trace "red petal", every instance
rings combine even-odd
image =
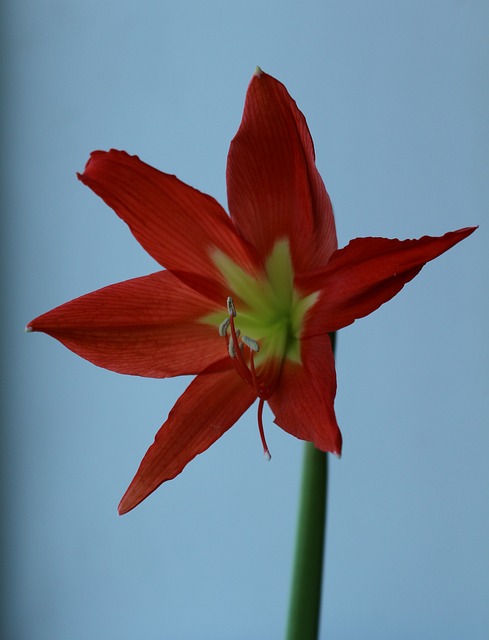
[[[255,400],[256,395],[251,387],[245,384],[234,370],[222,373],[202,374],[195,379],[176,403],[170,413],[166,422],[157,433],[155,441],[147,451],[135,476],[119,505],[119,513],[124,514],[136,506],[157,488],[160,484],[177,476],[192,459],[207,449],[229,429]]]
[[[158,378],[169,376],[198,373],[227,353],[224,339],[219,337],[218,328],[197,322],[200,318],[215,310],[215,306],[206,298],[186,286],[170,272],[163,271],[158,273],[109,286],[64,304],[37,318],[28,325],[28,329],[45,332],[60,341],[71,350],[95,364],[117,372]]]
[[[235,231],[229,217],[221,206],[212,198],[190,187],[173,176],[161,172],[122,151],[112,150],[108,152],[96,151],[92,153],[83,173],[79,178],[107,203],[128,225],[136,238],[149,254],[163,266],[173,271],[192,272],[211,279],[220,279],[220,274],[212,262],[211,254],[217,248],[231,256],[233,260],[249,272],[254,271],[254,262],[247,247]]]
[[[437,257],[471,234],[477,227],[471,227],[448,233],[440,237],[425,236],[418,240],[404,240],[377,238],[358,238],[353,240],[344,248],[335,252],[326,268],[305,274],[301,274],[296,277],[296,285],[305,293],[321,290],[320,298],[309,314],[303,337],[336,331],[369,314],[396,295],[406,283],[415,277],[427,262]]]
[[[302,271],[324,265],[337,246],[334,218],[330,201],[322,180],[316,168],[313,143],[304,117],[282,84],[267,74],[260,72],[253,77],[247,93],[242,122],[230,148],[227,169],[228,200],[231,216],[241,234],[255,246],[264,258],[269,254],[276,240],[285,237],[290,239],[293,261],[296,272]]]
[[[318,449],[341,455],[342,439],[337,423],[334,410],[334,400],[336,392],[336,379],[334,359],[329,336],[318,336],[301,341],[301,349],[302,365],[289,360],[285,361],[280,384],[268,402],[275,416],[275,422],[287,432],[299,438],[313,443]]]

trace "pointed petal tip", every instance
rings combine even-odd
[[[462,239],[466,238],[479,228],[479,225],[474,225],[476,226],[471,226],[462,228],[454,232],[454,233],[459,234],[464,237]]]
[[[32,328],[31,323],[30,323],[25,327],[24,332],[26,333],[30,333],[34,331],[33,326]]]
[[[445,233],[444,236],[439,237],[451,237],[453,240],[451,246],[453,246],[465,239],[473,233],[479,228],[479,224],[474,226],[470,226],[462,228],[449,232]]]
[[[255,77],[259,77],[264,73],[262,69],[258,66],[256,66],[254,74]]]
[[[120,502],[117,509],[118,515],[120,516],[124,515],[129,512],[132,508],[133,507],[129,507],[129,509],[124,503],[124,497]]]
[[[135,495],[132,485],[132,482],[121,499],[117,508],[118,514],[120,516],[124,515],[131,511],[143,501],[149,494],[141,496],[142,495]]]

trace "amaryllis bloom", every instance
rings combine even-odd
[[[85,359],[115,372],[158,378],[191,374],[196,376],[174,406],[144,458],[118,509],[121,514],[131,510],[164,482],[175,477],[194,458],[221,437],[256,400],[257,420],[265,454],[269,455],[263,428],[263,406],[267,401],[277,425],[290,434],[314,444],[320,450],[341,455],[342,440],[333,408],[337,383],[330,334],[369,314],[395,295],[423,266],[472,233],[474,227],[416,240],[357,238],[339,251],[331,202],[315,164],[314,146],[304,117],[281,83],[257,69],[247,92],[242,122],[228,152],[227,177],[229,215],[214,199],[122,151],[94,151],[79,179],[105,201],[126,223],[138,242],[165,270],[100,289],[60,306],[30,322],[28,330],[46,332]]]

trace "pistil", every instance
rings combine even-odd
[[[259,400],[257,419],[258,419],[259,432],[262,444],[265,457],[269,462],[271,459],[271,455],[265,438],[262,415],[265,400],[261,396]]]

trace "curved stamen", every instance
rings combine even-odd
[[[237,356],[236,351],[235,344],[232,338],[231,336],[228,342],[228,353],[231,359],[235,360]]]
[[[255,340],[254,339],[249,337],[250,336],[243,335],[241,339],[244,344],[252,351],[256,353],[258,353],[260,349],[259,343]]]
[[[228,317],[223,320],[224,321],[220,324],[218,332],[221,337],[226,337],[228,328],[229,328],[230,322],[230,318]]]
[[[235,307],[234,302],[231,296],[227,296],[227,307],[228,313],[231,318],[233,318],[237,315]]]

